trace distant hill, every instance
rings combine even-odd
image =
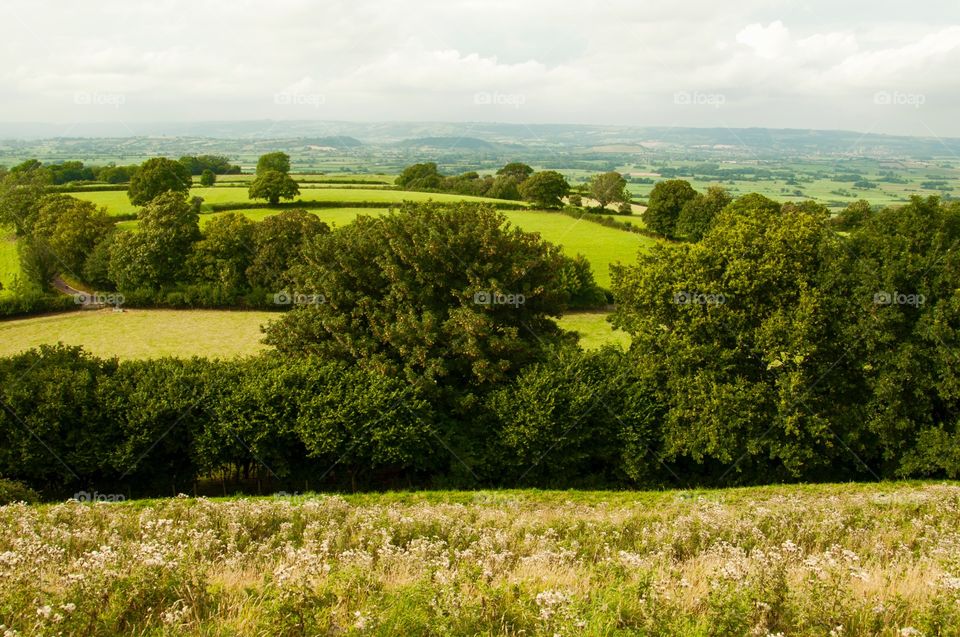
[[[472,137],[422,137],[418,138],[408,139],[397,142],[393,145],[404,148],[425,148],[446,149],[469,150],[498,150],[500,145],[486,140]]]

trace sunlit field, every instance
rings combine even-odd
[[[122,312],[107,310],[92,310],[0,321],[0,356],[8,356],[40,345],[61,343],[82,346],[88,351],[100,357],[118,357],[122,359],[140,359],[172,356],[185,358],[199,356],[224,359],[255,354],[267,348],[261,342],[261,326],[279,317],[280,313],[255,311],[128,309]],[[602,313],[570,313],[559,319],[560,327],[580,333],[582,346],[591,350],[609,343],[627,345],[630,339],[623,332],[614,332]]]

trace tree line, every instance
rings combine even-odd
[[[665,243],[614,271],[615,325],[632,335],[631,348],[583,352],[554,321],[566,305],[565,272],[557,247],[511,227],[496,213],[474,206],[419,205],[313,236],[289,276],[304,299],[265,330],[272,353],[240,361],[170,360],[131,362],[100,360],[71,348],[43,348],[0,361],[0,474],[51,492],[78,487],[162,494],[229,476],[320,488],[407,486],[686,486],[915,477],[958,477],[960,459],[960,204],[920,197],[899,208],[871,210],[851,229],[839,233],[826,208],[810,202],[781,204],[758,195],[746,195],[722,207],[698,242]]]

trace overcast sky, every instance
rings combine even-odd
[[[918,2],[850,1],[705,0],[564,2],[555,0],[421,0],[404,2],[385,0],[227,0],[101,0],[95,1],[3,0],[0,10],[0,121],[45,121],[61,123],[116,120],[134,125],[146,121],[229,119],[417,120],[848,129],[869,132],[960,137],[960,1],[922,0]]]

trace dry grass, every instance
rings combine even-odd
[[[0,508],[0,620],[13,635],[81,634],[262,635],[370,634],[385,635],[890,635],[956,635],[960,618],[960,487],[949,483],[778,487],[707,492],[633,493],[511,491],[291,497],[233,500],[179,499],[113,504],[14,505]]]

